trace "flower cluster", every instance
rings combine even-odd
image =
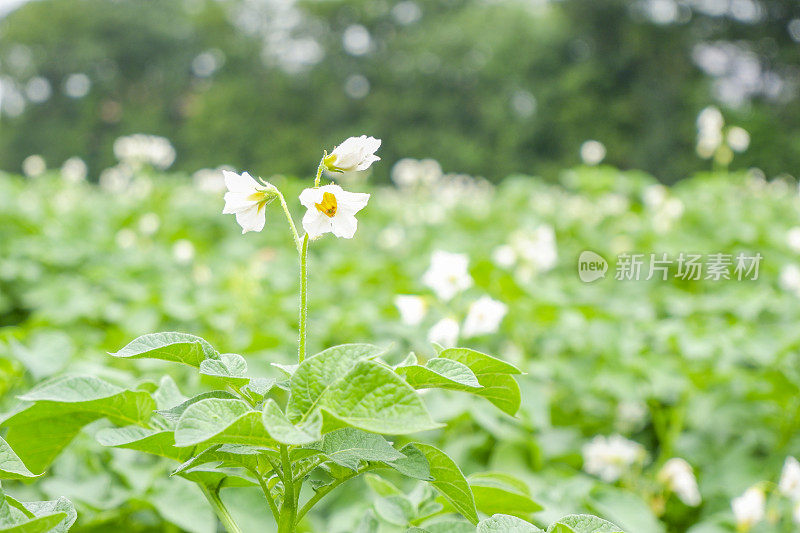
[[[643,462],[646,456],[645,449],[639,444],[624,438],[620,435],[614,435],[607,437],[599,435],[583,446],[582,453],[584,461],[584,470],[588,473],[596,475],[606,482],[611,483],[617,481],[635,465]]]
[[[113,149],[115,155],[120,162],[138,168],[144,165],[149,165],[162,170],[170,167],[175,160],[176,154],[172,145],[166,138],[153,135],[141,134],[135,134],[128,136],[120,137],[114,142]]]
[[[367,205],[370,195],[365,193],[351,193],[334,184],[319,186],[316,182],[314,187],[303,190],[299,197],[300,202],[307,210],[302,220],[302,226],[309,238],[316,239],[327,233],[333,233],[336,237],[352,238],[357,230],[357,221],[354,215]],[[226,203],[222,213],[235,215],[243,233],[262,230],[266,221],[265,207],[276,198],[280,198],[286,209],[282,196],[275,186],[265,181],[257,182],[249,173],[237,174],[231,171],[223,170],[227,192],[224,197]],[[359,171],[366,170],[374,162],[380,159],[373,153],[379,148],[381,141],[372,137],[363,136],[349,138],[333,149],[330,155],[323,156],[317,178],[317,183],[323,167],[332,172]]]
[[[748,488],[743,494],[732,500],[731,507],[736,523],[738,532],[746,532],[754,530],[754,526],[767,518],[767,503],[768,483],[758,483]],[[787,500],[791,503],[792,513],[792,521],[796,524],[800,524],[800,463],[795,457],[789,456],[785,460],[777,487],[775,498]],[[778,516],[770,512],[768,520],[773,521],[777,520]]]

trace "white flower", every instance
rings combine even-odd
[[[508,268],[512,267],[515,263],[517,259],[516,253],[513,247],[509,245],[502,245],[495,248],[492,253],[492,259],[495,264],[501,267]]]
[[[455,346],[458,340],[459,330],[459,325],[457,321],[452,318],[443,318],[430,329],[427,337],[429,342],[438,344],[446,348],[453,347]]]
[[[464,254],[460,254],[443,251],[435,251],[432,256],[431,265],[424,275],[423,282],[434,291],[441,300],[447,301],[451,299],[458,293],[470,287],[473,281],[468,272],[469,257]]]
[[[689,506],[696,507],[701,503],[701,496],[699,492],[698,485],[691,466],[684,460],[680,458],[672,458],[666,462],[658,474],[658,480],[677,495],[680,500]]]
[[[737,152],[744,152],[749,146],[751,138],[748,132],[744,129],[735,125],[729,129],[727,135],[727,141],[730,148]]]
[[[787,233],[787,243],[791,250],[795,252],[800,252],[800,227],[792,227]]]
[[[71,157],[64,162],[61,168],[62,177],[68,182],[73,183],[77,183],[86,180],[88,169],[86,164],[80,157]]]
[[[171,166],[175,159],[176,155],[175,151],[168,139],[153,135],[135,134],[128,136],[120,137],[114,142],[113,149],[115,155],[119,161],[127,163],[136,168],[144,164],[149,164],[162,170]]]
[[[45,172],[47,168],[46,163],[43,157],[39,155],[32,155],[25,158],[22,163],[22,168],[23,172],[27,177],[34,178],[39,176]]]
[[[418,160],[407,158],[398,161],[392,169],[391,174],[392,179],[398,187],[412,187],[420,185],[424,185],[428,186],[437,182],[442,176],[442,169],[440,165],[437,161],[430,159]]]
[[[792,292],[800,296],[800,268],[793,264],[789,264],[782,267],[779,276],[779,284],[781,288],[788,292]]]
[[[759,488],[754,486],[747,489],[743,495],[733,499],[731,504],[737,525],[740,530],[747,531],[756,523],[760,522],[764,518],[765,510],[765,493]]]
[[[184,239],[179,239],[173,246],[173,255],[177,262],[181,264],[187,264],[191,262],[195,255],[195,248],[191,241]]]
[[[599,164],[606,157],[606,148],[601,142],[594,140],[588,140],[583,143],[580,148],[580,156],[584,164],[592,166]]]
[[[316,188],[306,188],[299,196],[301,204],[308,209],[302,220],[302,225],[310,238],[315,239],[328,232],[333,233],[336,237],[352,238],[356,232],[357,224],[355,214],[367,205],[370,195],[365,193],[353,193],[345,191],[338,185],[332,184]]]
[[[531,231],[519,231],[512,235],[511,240],[511,245],[515,251],[518,257],[531,266],[538,272],[545,272],[556,266],[558,257],[555,233],[551,225],[543,224],[538,226]]]
[[[800,463],[794,457],[790,456],[786,458],[779,483],[779,489],[781,493],[795,501],[800,501]]]
[[[645,456],[645,450],[640,444],[626,439],[619,435],[613,435],[609,437],[597,436],[588,443],[583,446],[582,452],[584,460],[584,471],[596,475],[606,482],[611,483],[617,480],[634,464],[643,460]]]
[[[235,214],[237,222],[242,228],[243,234],[249,231],[261,231],[265,224],[265,206],[277,197],[277,190],[272,184],[260,185],[247,171],[240,175],[224,169],[223,174],[228,192],[224,195],[225,205],[222,214]]]
[[[381,145],[381,140],[363,135],[359,137],[350,137],[334,148],[332,152],[326,157],[323,162],[326,168],[333,172],[362,171],[368,169],[373,162],[381,159],[374,154]]]
[[[413,295],[399,295],[394,298],[394,303],[400,313],[402,322],[407,325],[412,326],[418,325],[423,320],[427,310],[427,305],[425,301],[422,297]]]
[[[486,296],[483,296],[471,305],[463,327],[463,336],[468,337],[493,333],[497,331],[502,320],[508,311],[508,307],[503,303]]]

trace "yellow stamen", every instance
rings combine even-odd
[[[316,208],[321,212],[327,216],[332,218],[336,215],[337,209],[337,203],[335,195],[329,192],[323,192],[323,198],[321,203],[315,203]]]

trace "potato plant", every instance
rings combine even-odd
[[[305,530],[304,519],[319,501],[355,478],[364,477],[377,496],[376,512],[368,511],[359,524],[359,532],[402,530],[413,532],[542,532],[526,518],[543,507],[531,498],[527,485],[509,474],[486,472],[465,477],[458,465],[442,450],[421,440],[407,440],[407,436],[443,428],[429,413],[420,391],[439,389],[478,396],[512,417],[520,407],[519,369],[506,361],[468,348],[445,348],[435,344],[435,356],[423,360],[413,352],[395,365],[385,358],[387,350],[378,345],[358,343],[336,345],[307,357],[308,250],[310,242],[329,232],[340,238],[353,238],[357,228],[356,213],[367,205],[369,194],[345,192],[339,185],[321,185],[322,172],[363,171],[379,158],[374,155],[380,140],[352,137],[321,158],[313,185],[299,194],[306,211],[301,238],[282,194],[273,184],[255,181],[250,175],[225,172],[227,189],[225,213],[234,214],[244,232],[263,230],[267,205],[279,199],[299,256],[300,280],[297,362],[290,365],[274,363],[283,376],[279,379],[251,376],[245,356],[220,351],[202,338],[188,333],[165,332],[142,335],[110,355],[123,360],[154,359],[188,366],[217,388],[186,398],[170,375],[163,376],[158,383],[148,382],[122,387],[96,376],[67,374],[46,380],[18,398],[22,402],[1,423],[8,430],[0,447],[3,479],[35,478],[42,474],[83,428],[104,418],[113,425],[97,431],[96,440],[104,446],[133,450],[173,460],[177,464],[170,473],[197,484],[228,533],[242,532],[220,495],[222,488],[258,486],[280,533]],[[5,495],[0,512],[0,531],[67,531],[77,516],[68,500],[23,503]],[[591,515],[569,515],[548,525],[548,533],[621,533],[621,528]],[[387,478],[387,473],[416,480],[417,486],[406,494]],[[404,445],[394,445],[391,436],[406,438]]]

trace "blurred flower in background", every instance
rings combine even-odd
[[[596,475],[606,482],[611,483],[617,481],[635,465],[643,462],[646,456],[645,450],[639,443],[626,439],[620,435],[603,436],[599,435],[583,446],[582,451],[584,462],[584,470],[588,473]]]

